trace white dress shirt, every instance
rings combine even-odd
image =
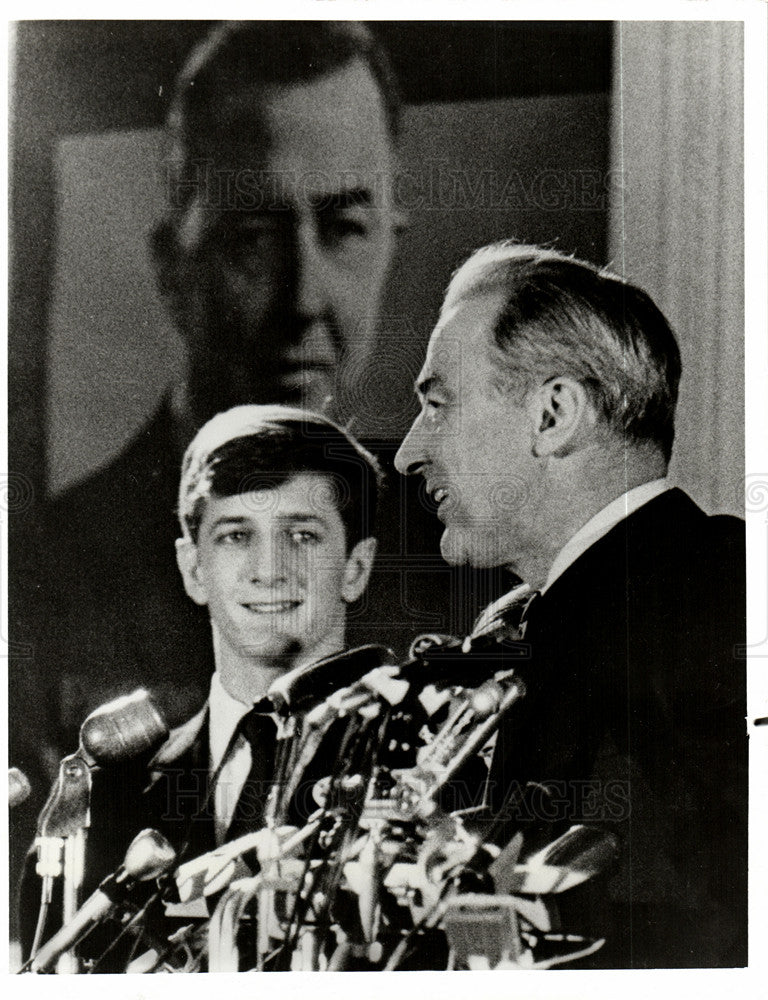
[[[251,749],[245,737],[239,735],[220,771],[214,790],[215,832],[217,845],[222,843],[232,819],[240,794],[250,771],[251,761]],[[209,725],[210,773],[215,773],[221,764],[236,728],[242,717],[249,711],[251,707],[231,697],[222,685],[218,672],[214,672],[211,681],[209,704],[210,718]]]

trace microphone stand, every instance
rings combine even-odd
[[[79,752],[66,757],[61,761],[58,779],[41,814],[35,843],[38,851],[37,871],[43,880],[42,902],[33,955],[37,952],[42,936],[47,908],[51,898],[53,879],[63,875],[63,926],[72,919],[79,908],[80,894],[84,877],[86,840],[90,819],[91,770]],[[60,973],[75,973],[80,970],[75,950],[71,948],[59,957],[56,971]]]
[[[87,717],[80,728],[80,746],[76,752],[62,759],[57,780],[40,815],[35,843],[38,855],[36,870],[42,881],[41,905],[31,956],[35,956],[40,947],[54,880],[63,874],[63,929],[79,911],[80,893],[84,880],[87,831],[90,825],[90,804],[93,768],[148,752],[169,734],[167,725],[145,690],[139,689],[98,708]],[[73,944],[59,956],[56,972],[77,973],[79,964]]]

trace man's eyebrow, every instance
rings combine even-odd
[[[318,196],[312,199],[316,209],[322,211],[341,211],[345,209],[360,206],[368,206],[373,202],[373,196],[371,190],[366,187],[357,187]]]
[[[289,523],[294,521],[303,522],[313,522],[324,527],[327,526],[327,518],[313,511],[298,509],[294,511],[280,512],[275,515],[275,520],[281,523]],[[208,530],[212,532],[223,527],[239,527],[248,526],[250,522],[248,516],[227,515],[218,518],[210,525]]]
[[[293,211],[293,204],[278,195],[272,194],[265,202],[255,207],[244,208],[237,212],[223,213],[218,225],[223,229],[236,231],[256,228],[262,221],[273,219],[276,214],[286,216]],[[311,197],[310,203],[316,212],[338,212],[357,207],[370,207],[374,201],[374,195],[369,188],[363,186],[339,191],[322,192]]]
[[[243,516],[222,516],[216,519],[210,526],[209,530],[213,530],[223,526],[235,525],[236,526],[241,526],[247,523],[248,519]]]
[[[287,522],[292,521],[313,521],[325,526],[326,520],[322,515],[312,512],[298,510],[291,512],[282,512],[277,515],[278,520]]]

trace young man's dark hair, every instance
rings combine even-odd
[[[333,495],[344,527],[348,552],[360,540],[374,535],[379,491],[382,483],[382,473],[377,459],[334,422],[318,414],[279,406],[241,406],[218,415],[205,426],[188,448],[183,462],[178,511],[183,534],[195,543],[206,500],[210,496],[226,497],[276,488],[300,473],[318,474],[330,481]]]

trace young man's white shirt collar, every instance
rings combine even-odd
[[[250,770],[252,755],[247,741],[241,734],[232,748],[220,771],[214,792],[216,844],[222,843],[232,819],[237,802]],[[252,708],[230,696],[222,684],[217,670],[212,676],[209,699],[209,747],[211,772],[215,773],[221,764],[236,728],[241,719]]]
[[[252,708],[231,697],[223,686],[218,672],[214,672],[211,681],[208,703],[190,720],[173,730],[150,764],[152,775],[150,785],[157,780],[159,770],[172,764],[191,747],[200,732],[205,720],[206,710],[209,714],[209,738],[208,754],[209,770],[212,775],[221,765],[239,721]],[[214,791],[216,844],[222,844],[231,822],[237,802],[250,770],[251,754],[247,740],[241,734],[235,742],[221,768]]]
[[[668,489],[667,478],[660,478],[642,484],[622,494],[587,521],[572,537],[560,551],[553,562],[545,583],[539,592],[544,593],[582,554],[620,522]]]

